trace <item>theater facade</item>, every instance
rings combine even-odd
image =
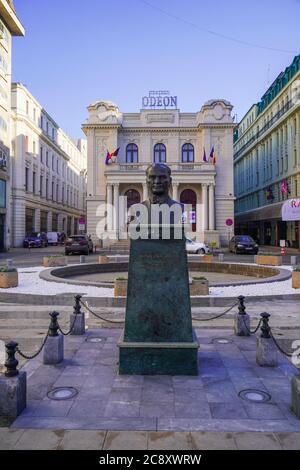
[[[233,146],[233,130],[235,126],[231,112],[233,107],[227,100],[217,99],[207,101],[198,112],[179,112],[177,100],[168,100],[142,101],[145,107],[136,113],[124,113],[111,101],[97,101],[88,107],[89,117],[83,125],[83,130],[87,137],[88,147],[87,180],[87,231],[98,244],[103,225],[99,224],[102,212],[98,208],[108,203],[114,207],[114,212],[108,210],[105,228],[112,236],[104,242],[104,246],[115,244],[120,240],[127,238],[127,211],[130,206],[147,198],[145,170],[153,162],[166,163],[172,170],[172,180],[171,197],[187,205],[194,238],[198,241],[215,242],[217,246],[227,244],[234,231]]]

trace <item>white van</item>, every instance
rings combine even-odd
[[[49,246],[50,245],[58,245],[58,233],[56,232],[47,232],[47,237]]]

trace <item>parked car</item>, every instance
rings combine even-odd
[[[258,244],[254,241],[252,237],[247,235],[236,235],[230,240],[229,245],[229,251],[237,254],[238,253],[244,253],[257,254],[259,248]]]
[[[31,247],[35,247],[39,248],[48,246],[48,242],[47,235],[45,232],[32,232],[25,237],[23,243],[23,247],[26,248]]]
[[[49,246],[50,245],[58,245],[59,239],[59,233],[57,232],[47,232],[47,237]]]
[[[188,253],[206,254],[210,252],[210,248],[206,245],[205,244],[200,242],[196,242],[188,238],[186,238],[186,249]]]
[[[78,253],[88,255],[88,254],[93,252],[93,243],[90,237],[91,236],[83,235],[74,235],[67,237],[67,238],[65,242],[65,255],[68,255],[72,253]]]

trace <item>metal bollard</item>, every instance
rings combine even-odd
[[[16,418],[26,407],[26,391],[27,385],[26,372],[22,371],[19,372],[17,368],[18,362],[15,356],[18,344],[14,341],[10,341],[4,346],[6,347],[7,359],[5,363],[6,371],[4,374],[0,375],[0,416],[8,418]]]
[[[64,358],[64,348],[63,350],[64,343],[64,339],[63,335],[59,334],[58,331],[59,327],[57,319],[59,312],[54,311],[49,314],[51,318],[49,329],[48,337],[45,343],[43,353],[43,364],[57,364],[61,362]]]
[[[270,314],[266,312],[264,312],[259,315],[262,317],[261,336],[263,338],[271,338],[269,322]]]
[[[5,344],[7,358],[4,365],[5,365],[6,369],[5,376],[8,377],[14,377],[18,375],[19,373],[17,367],[19,363],[17,359],[15,358],[16,350],[18,345],[15,341],[11,341]]]
[[[49,315],[51,318],[49,329],[49,337],[53,337],[58,336],[58,331],[59,327],[57,319],[58,315],[59,317],[59,312],[54,311],[49,314]]]
[[[14,267],[13,266],[13,259],[7,259],[6,263],[8,268]]]
[[[235,314],[234,319],[234,329],[235,335],[240,336],[250,336],[250,318],[248,314],[246,312],[246,308],[244,303],[245,299],[245,297],[241,295],[238,298],[238,313]]]
[[[70,329],[72,326],[72,332],[71,330],[70,335],[81,335],[85,334],[85,316],[84,312],[81,311],[81,295],[76,295],[75,298],[75,304],[73,309],[73,313],[70,314]]]
[[[80,264],[84,264],[85,262],[85,255],[80,255]]]
[[[277,366],[278,362],[278,356],[276,347],[272,338],[269,323],[270,313],[264,312],[260,315],[262,319],[261,334],[257,338],[256,357],[256,361],[258,365],[262,366],[273,367]]]
[[[218,260],[219,262],[223,262],[224,260],[224,254],[223,253],[219,253],[218,256]]]

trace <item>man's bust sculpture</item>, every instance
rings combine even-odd
[[[148,199],[147,199],[141,203],[146,206],[148,210],[148,221],[142,221],[142,222],[151,224],[155,223],[153,215],[153,209],[161,210],[165,204],[170,209],[168,219],[164,218],[163,214],[160,214],[159,219],[159,223],[168,224],[182,224],[182,216],[184,208],[184,205],[170,198],[169,191],[172,182],[171,173],[171,169],[166,164],[160,163],[154,163],[147,168],[146,173],[146,180],[148,191]],[[155,208],[151,207],[153,205],[157,205]],[[155,222],[158,222],[157,218]]]

